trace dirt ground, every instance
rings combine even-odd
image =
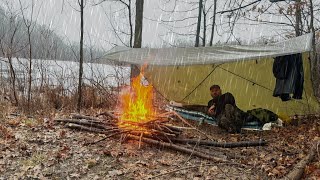
[[[271,179],[284,177],[302,159],[307,155],[313,143],[320,141],[320,118],[301,119],[298,126],[292,125],[263,132],[251,131],[244,131],[239,134],[228,134],[217,127],[206,124],[199,125],[200,129],[210,135],[212,139],[221,142],[232,142],[264,139],[268,142],[267,146],[228,149],[222,148],[187,145],[190,149],[201,149],[227,161],[220,163],[214,162],[183,153],[134,141],[122,141],[120,137],[113,137],[99,143],[86,146],[85,143],[91,142],[101,139],[105,135],[70,130],[65,128],[60,124],[54,124],[53,118],[60,115],[55,114],[50,118],[28,118],[23,116],[11,117],[2,116],[0,120],[0,179]],[[305,168],[304,179],[320,179],[320,151],[318,150],[313,162]],[[186,129],[183,135],[190,138],[200,138],[198,133]],[[172,124],[184,125],[177,120],[172,120]]]

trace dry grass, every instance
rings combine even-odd
[[[57,112],[55,111],[66,112],[75,111],[77,103],[77,96],[78,96],[76,91],[72,92],[69,91],[60,86],[52,88],[47,86],[39,90],[35,90],[33,93],[29,110],[28,107],[27,98],[23,96],[19,96],[19,105],[15,112],[27,114],[32,115],[42,115]],[[82,102],[81,106],[83,110],[90,109],[94,108],[94,109],[98,108],[109,109],[115,106],[116,102],[116,95],[109,92],[105,89],[99,89],[93,86],[85,85],[82,91]],[[0,106],[7,107],[13,106],[8,102],[0,102]],[[1,111],[10,112],[5,108],[1,108],[0,112],[0,119],[3,114]]]

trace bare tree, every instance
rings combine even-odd
[[[32,37],[31,38],[34,25],[32,28],[33,22],[34,4],[34,0],[32,0],[31,5],[31,7],[30,20],[27,20],[25,14],[24,15],[24,10],[23,6],[21,2],[21,0],[19,0],[20,8],[24,24],[27,29],[28,39],[29,53],[28,51],[29,57],[28,55],[29,60],[28,75],[28,86],[27,101],[27,105],[28,113],[30,110],[31,92],[32,86],[32,45],[31,41]]]
[[[313,34],[312,41],[313,46],[312,47],[311,62],[312,78],[315,95],[318,97],[320,97],[320,68],[319,57],[316,46],[316,33],[314,25],[314,18],[315,20],[314,13],[315,13],[314,10],[313,0],[309,0],[310,22],[310,27],[309,25],[310,32],[314,33]]]
[[[13,63],[13,57],[17,52],[21,51],[24,47],[20,47],[18,46],[19,42],[19,38],[17,38],[18,32],[21,28],[21,24],[18,20],[19,12],[17,12],[13,9],[13,5],[8,1],[4,1],[7,8],[7,11],[5,15],[6,21],[7,22],[5,26],[4,26],[2,30],[2,34],[0,36],[0,46],[2,53],[4,56],[8,61],[10,78],[11,88],[12,95],[14,100],[13,101],[11,100],[12,104],[18,106],[19,102],[17,93],[16,88],[16,76],[15,69]]]
[[[134,48],[141,48],[142,40],[142,34],[143,20],[144,0],[136,0],[136,8],[135,25],[134,42]]]
[[[110,14],[115,14],[115,13],[124,15],[127,20],[128,18],[128,24],[122,24],[122,23],[119,17],[118,16],[117,20],[113,20],[111,16],[110,18],[107,12],[104,13],[109,21],[110,25],[111,25],[112,31],[115,35],[117,39],[121,42],[123,46],[132,47],[133,47],[134,34],[133,29],[132,10],[133,12],[132,5],[132,0],[100,0],[99,2],[95,3],[93,3],[94,6],[99,5],[105,2],[118,2],[123,5],[125,6],[125,8],[117,9],[120,7],[114,8],[114,6],[116,3],[109,3],[110,7]],[[129,36],[129,42],[126,41],[127,36]],[[125,26],[122,29],[121,26]],[[128,16],[126,13],[127,10]],[[129,28],[126,27],[129,26]],[[129,31],[126,30],[129,29]]]
[[[144,0],[136,0],[136,8],[135,25],[134,40],[134,44],[133,48],[141,48],[142,44],[142,38],[143,20],[144,2]],[[131,72],[130,74],[131,78],[139,75],[139,69],[135,66],[137,65],[131,65]]]
[[[228,0],[224,1],[210,0],[196,0],[190,1],[168,0],[164,0],[164,5],[165,9],[160,9],[165,13],[168,13],[164,15],[162,13],[162,18],[160,24],[167,28],[169,31],[166,35],[174,34],[178,40],[180,36],[185,38],[189,37],[193,38],[195,35],[195,42],[194,46],[199,46],[201,41],[203,46],[205,46],[207,42],[208,27],[211,27],[210,47],[214,42],[214,33],[218,36],[222,36],[227,33],[229,37],[234,36],[233,30],[235,27],[243,10],[247,10],[251,6],[260,2],[262,0],[257,0],[248,3],[244,0]],[[183,10],[176,10],[176,7],[180,7],[182,6],[186,8]],[[209,11],[211,15],[211,9],[213,9],[212,16],[208,18]],[[173,10],[166,10],[167,6],[168,7]],[[220,18],[220,23],[215,21]],[[148,20],[158,21],[150,18]],[[169,20],[166,19],[165,15],[166,15]],[[215,33],[219,31],[220,29],[220,33]],[[221,11],[217,11],[218,8]]]
[[[83,67],[83,43],[84,25],[84,20],[83,16],[85,4],[84,6],[84,0],[78,0],[78,3],[80,7],[80,14],[81,18],[80,27],[80,55],[79,72],[78,90],[77,111],[80,112],[81,108],[82,98],[82,85]]]
[[[317,92],[320,85],[320,79],[319,68],[317,64],[318,60],[316,48],[316,31],[320,29],[320,25],[319,27],[320,19],[316,17],[319,16],[320,8],[320,0],[297,0],[293,2],[287,1],[276,3],[271,3],[266,7],[255,7],[252,11],[257,11],[259,18],[254,18],[254,19],[244,16],[245,19],[262,24],[267,24],[271,26],[277,27],[279,29],[278,34],[284,33],[285,37],[299,36],[303,34],[313,32],[312,45],[312,50],[310,54],[311,60],[312,80],[313,82],[314,92],[316,92],[318,96],[320,96],[320,92]],[[263,15],[269,15],[275,17],[271,20],[263,17]],[[279,21],[279,19],[284,19],[283,21]],[[279,26],[283,26],[280,30]]]
[[[210,43],[209,45],[212,46],[213,44],[213,39],[215,30],[216,22],[216,16],[217,4],[217,0],[214,0],[213,9],[212,24],[211,30]]]
[[[201,4],[203,4],[203,0],[199,0],[198,14],[197,25],[196,34],[195,47],[198,47],[199,45],[200,34],[201,26],[201,17],[203,5]]]

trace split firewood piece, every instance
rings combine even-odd
[[[92,127],[103,129],[107,128],[107,126],[102,125],[101,122],[97,123],[98,122],[84,119],[55,119],[54,121],[58,122],[69,123],[73,123],[87,126]]]
[[[187,144],[194,144],[210,146],[217,147],[227,148],[244,147],[258,146],[262,146],[267,145],[267,142],[263,140],[255,141],[251,141],[233,142],[217,142],[205,140],[187,139],[182,139],[174,138],[176,139],[171,139],[172,142]]]
[[[71,113],[72,118],[79,119],[86,119],[93,120],[98,122],[102,122],[104,120],[99,118],[83,115],[75,113]]]
[[[305,168],[313,159],[316,154],[318,149],[320,145],[320,142],[315,142],[317,143],[314,143],[312,148],[310,150],[307,156],[297,163],[294,167],[292,171],[288,173],[285,177],[281,178],[284,180],[298,180],[302,178]]]
[[[205,153],[190,149],[185,147],[170,143],[164,142],[163,142],[156,140],[144,137],[142,139],[141,137],[141,141],[152,145],[156,145],[162,147],[164,147],[175,150],[185,153],[189,154],[202,158],[218,162],[224,162],[227,161],[220,158],[216,157],[209,155]],[[129,134],[128,137],[130,139],[136,140],[138,141],[140,140],[140,137],[135,135]]]

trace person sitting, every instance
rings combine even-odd
[[[235,98],[232,94],[228,92],[223,94],[219,85],[212,85],[210,88],[210,93],[212,97],[212,98],[208,103],[208,110],[207,114],[217,119],[217,123],[219,127],[226,130],[231,133],[240,132],[241,128],[244,123],[245,117],[245,113],[236,106]]]

